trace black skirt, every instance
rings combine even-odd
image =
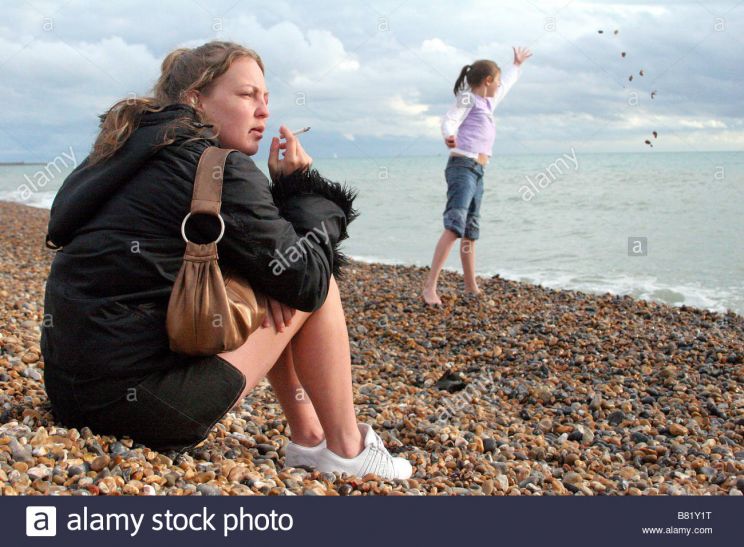
[[[205,440],[212,429],[237,403],[246,384],[246,379],[241,371],[217,355],[205,357],[189,357],[169,352],[163,355],[163,359],[172,360],[172,366],[164,366],[160,361],[158,369],[145,375],[121,378],[108,376],[89,377],[69,376],[64,371],[57,373],[54,367],[45,368],[44,379],[47,393],[56,419],[64,426],[79,428],[87,425],[94,434],[126,436],[157,451],[175,450],[183,452]]]

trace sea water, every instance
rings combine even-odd
[[[481,209],[480,236],[476,246],[477,273],[525,281],[551,288],[565,288],[597,293],[627,294],[639,298],[744,314],[744,152],[725,152],[581,154],[568,149],[563,154],[494,156],[485,170],[485,190]],[[316,159],[313,165],[327,178],[352,185],[359,193],[356,204],[361,216],[349,227],[350,237],[343,245],[344,252],[360,260],[426,266],[431,262],[434,246],[442,231],[442,214],[446,200],[445,166],[448,156],[416,157]],[[49,208],[68,170],[29,165],[0,165],[0,199]],[[446,268],[461,271],[457,246],[446,263]],[[265,161],[256,160],[262,170],[267,173]]]

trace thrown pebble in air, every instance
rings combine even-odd
[[[618,35],[619,34],[619,30],[615,29],[617,30],[614,30],[614,35]]]
[[[621,52],[621,55],[624,59],[626,56],[626,52],[622,51],[624,52]]]
[[[654,99],[657,92],[656,90],[655,90],[651,92],[651,98]]]
[[[643,77],[644,75],[644,71],[642,69],[639,71],[639,75]]]
[[[605,32],[602,30],[598,30],[598,34],[602,34]]]
[[[659,136],[658,135],[657,131],[653,131],[652,133],[655,139]]]
[[[645,143],[646,144],[652,147],[653,147],[653,145],[650,140],[648,140],[648,139],[644,141]]]
[[[633,75],[630,75],[629,77],[629,81],[631,81],[632,83],[633,79]]]

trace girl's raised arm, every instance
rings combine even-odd
[[[503,100],[521,75],[521,66],[532,54],[528,48],[513,48],[514,54],[514,62],[505,69],[501,79],[501,84],[497,91],[491,107],[495,110],[496,106]]]

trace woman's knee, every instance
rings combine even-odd
[[[328,287],[326,291],[321,304],[313,311],[308,313],[311,315],[319,312],[324,309],[330,305],[333,305],[333,301],[339,299],[339,292],[335,277],[332,273],[328,282]]]
[[[338,286],[335,275],[333,274],[332,273],[329,279],[329,293],[332,289],[337,295],[339,291]]]
[[[332,273],[329,279],[329,285],[325,300],[321,308],[321,309],[327,306],[333,306],[337,305],[340,301],[340,293],[336,278]]]

